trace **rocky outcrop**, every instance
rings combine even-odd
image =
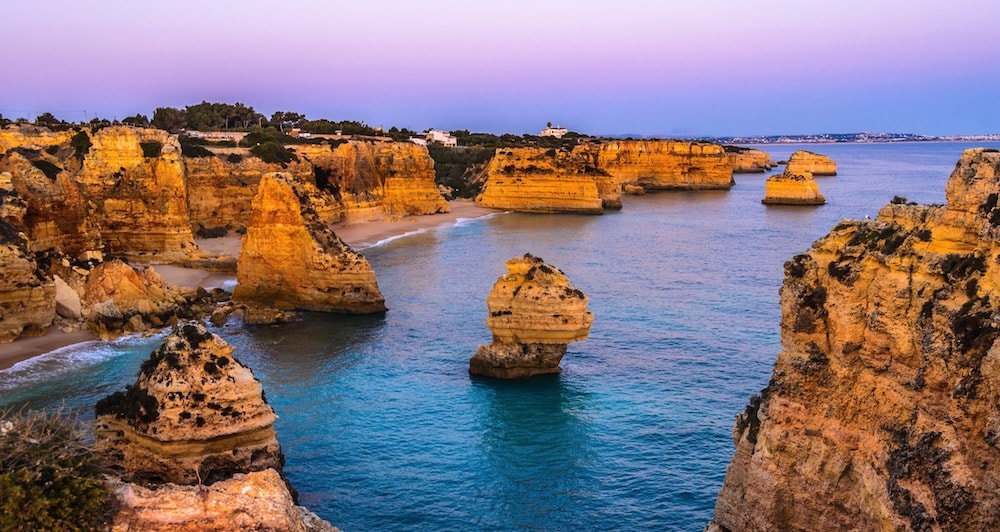
[[[769,154],[760,150],[735,146],[724,146],[724,149],[733,169],[733,173],[763,173],[768,171],[777,166],[772,162]]]
[[[233,299],[255,301],[282,308],[294,308],[324,312],[371,313],[385,311],[384,299],[377,285],[374,272],[366,259],[341,241],[320,219],[310,201],[316,193],[315,187],[298,182],[286,173],[272,173],[264,176],[259,185],[237,266],[237,284]]]
[[[69,143],[75,132],[70,130],[62,131],[52,131],[44,127],[13,125],[0,129],[0,155],[16,148],[25,148],[38,151],[55,146]]]
[[[481,193],[476,199],[476,203],[484,207],[534,213],[563,213],[602,214],[604,210],[604,201],[597,183],[599,177],[607,180],[610,176],[597,168],[589,157],[581,152],[538,148],[500,148],[486,167],[486,179]]]
[[[330,192],[343,205],[343,216],[346,221],[396,219],[405,216],[448,212],[450,208],[435,184],[434,163],[425,147],[407,142],[391,142],[351,140],[334,145],[295,145],[295,151],[306,158],[314,167],[316,184],[319,189]]]
[[[284,461],[273,425],[277,416],[264,398],[263,390],[251,371],[236,360],[232,346],[200,325],[186,324],[176,331],[142,365],[136,383],[96,404],[95,449],[105,457],[110,468],[124,477],[109,480],[116,501],[112,530],[335,530],[332,526],[296,504],[286,481],[280,474]]]
[[[782,293],[782,347],[769,384],[738,417],[733,431],[736,450],[717,500],[712,530],[993,530],[1000,524],[1000,408],[1000,152],[979,149],[964,152],[948,182],[946,206],[918,206],[895,202],[882,209],[877,220],[841,222],[808,252],[786,263]]]
[[[837,173],[837,165],[833,160],[826,156],[803,150],[798,150],[791,155],[786,166],[785,172],[800,175],[807,172],[815,176],[835,176]]]
[[[0,218],[0,343],[9,342],[23,336],[39,336],[46,333],[55,315],[55,284],[51,278],[40,271],[33,254],[29,249],[20,232],[12,225]]]
[[[167,338],[142,366],[135,384],[100,401],[97,406],[96,435],[99,451],[107,455],[113,466],[120,469],[129,481],[184,484],[209,484],[226,479],[237,473],[274,469],[280,472],[284,462],[274,429],[275,413],[264,399],[260,384],[250,370],[234,359],[232,346],[200,325],[183,326]]]
[[[582,292],[571,285],[563,272],[545,263],[542,259],[527,254],[522,257],[516,257],[506,262],[507,273],[498,279],[487,299],[488,314],[487,325],[493,333],[493,343],[480,347],[470,361],[470,374],[509,379],[560,372],[559,364],[570,342],[586,339],[594,317],[587,309],[589,300]]]
[[[595,148],[592,144],[579,146],[573,151],[596,152],[595,162],[597,167],[612,176],[617,182],[638,185],[648,190],[730,189],[733,185],[733,168],[723,147],[713,143],[664,140],[623,140],[604,142]]]
[[[267,163],[259,158],[250,156],[236,156],[229,158],[210,156],[206,157],[184,157],[183,162],[186,174],[187,200],[192,230],[204,236],[209,236],[244,231],[250,215],[252,201],[257,191],[257,186],[263,174],[281,171],[287,172],[304,181],[313,181],[312,166],[307,161],[301,160],[286,164],[286,169],[277,163]],[[341,212],[335,214],[339,221]]]
[[[275,470],[267,469],[262,471],[234,475],[229,479],[217,482],[209,486],[182,486],[168,483],[152,490],[141,485],[112,480],[110,485],[119,509],[113,519],[111,530],[117,532],[152,530],[170,532],[246,530],[335,532],[337,529],[302,506],[296,506],[285,482]]]
[[[763,204],[782,205],[821,205],[825,203],[825,199],[819,190],[817,183],[809,173],[793,174],[786,172],[772,176],[765,181],[765,196],[762,200]]]

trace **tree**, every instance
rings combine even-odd
[[[36,118],[35,123],[38,125],[50,126],[55,125],[61,125],[66,123],[56,118],[51,112],[44,112]]]
[[[129,125],[139,127],[145,127],[149,125],[150,121],[146,116],[141,114],[140,114],[122,119],[122,124]]]
[[[285,126],[295,127],[299,126],[301,122],[305,120],[305,115],[295,112],[277,111],[272,114],[269,125],[278,128],[282,133]]]
[[[163,107],[155,109],[151,123],[152,126],[173,133],[177,133],[188,125],[187,117],[185,112],[179,109],[167,107]]]

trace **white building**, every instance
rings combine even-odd
[[[543,137],[550,137],[561,138],[569,131],[565,128],[556,126],[556,127],[549,126],[541,131],[540,136]]]
[[[414,144],[426,147],[427,145],[427,140],[425,139],[420,138],[416,137],[410,137],[409,140]]]
[[[455,147],[458,145],[456,137],[452,136],[449,132],[440,131],[432,129],[426,133],[426,140],[429,142],[437,142],[447,147]]]

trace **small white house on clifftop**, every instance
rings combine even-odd
[[[426,140],[429,142],[437,142],[447,147],[455,147],[458,145],[456,137],[447,132],[430,129],[426,134]]]

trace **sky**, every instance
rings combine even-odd
[[[548,122],[587,134],[680,137],[868,132],[901,132],[940,135],[1000,133],[1000,3],[996,0],[570,0],[352,0],[175,0],[164,2],[70,0],[6,0],[0,15],[4,43],[0,55],[0,115],[32,119],[44,111],[68,121],[152,114],[156,107],[182,107],[202,102],[243,102],[268,116],[275,111],[298,111],[310,118],[363,121],[373,126],[536,134]]]

